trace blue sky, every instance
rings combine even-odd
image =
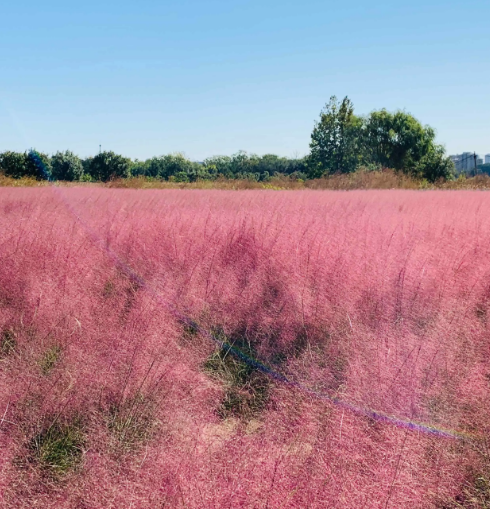
[[[351,97],[358,114],[366,114],[375,109],[404,109],[437,129],[438,139],[452,153],[467,151],[490,154],[490,2],[486,0],[337,1],[319,0],[204,0],[116,1],[4,0],[0,5],[0,149],[22,150],[32,147],[49,153],[69,148],[84,157],[98,152],[98,146],[140,159],[180,150],[196,161],[215,154],[231,154],[241,149],[260,154],[273,153],[289,156],[306,154],[314,121],[331,95]]]

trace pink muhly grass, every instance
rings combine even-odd
[[[490,471],[487,452],[490,372],[488,361],[490,308],[490,206],[483,192],[372,191],[340,193],[325,191],[270,192],[260,191],[141,190],[65,188],[59,192],[48,189],[0,189],[0,490],[3,507],[80,507],[291,508],[484,507],[490,501]],[[399,426],[394,420],[416,423],[455,434],[454,438]],[[255,361],[278,376],[261,373]],[[393,418],[377,419],[373,411]]]

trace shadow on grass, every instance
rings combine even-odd
[[[218,415],[222,418],[232,417],[251,418],[261,412],[266,406],[270,396],[271,384],[270,378],[251,363],[247,363],[241,356],[256,359],[256,353],[250,344],[244,340],[235,339],[231,344],[221,329],[216,329],[213,334],[225,344],[211,354],[203,366],[204,371],[211,377],[223,383],[225,391],[224,396],[217,410]]]

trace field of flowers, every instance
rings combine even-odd
[[[486,193],[475,191],[302,191],[148,190],[45,187],[47,188],[0,188],[0,508],[255,508],[259,509],[326,508],[490,508],[490,359],[490,202]]]

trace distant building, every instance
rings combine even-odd
[[[477,163],[477,167],[483,165],[483,160],[484,162],[483,158],[477,158],[476,163]]]
[[[490,164],[490,154],[486,154],[488,155],[485,155],[485,159],[484,163],[486,164]]]
[[[470,152],[465,152],[458,155],[454,155],[450,156],[451,160],[453,161],[458,172],[465,172],[469,173],[475,170],[475,160],[474,153]]]

